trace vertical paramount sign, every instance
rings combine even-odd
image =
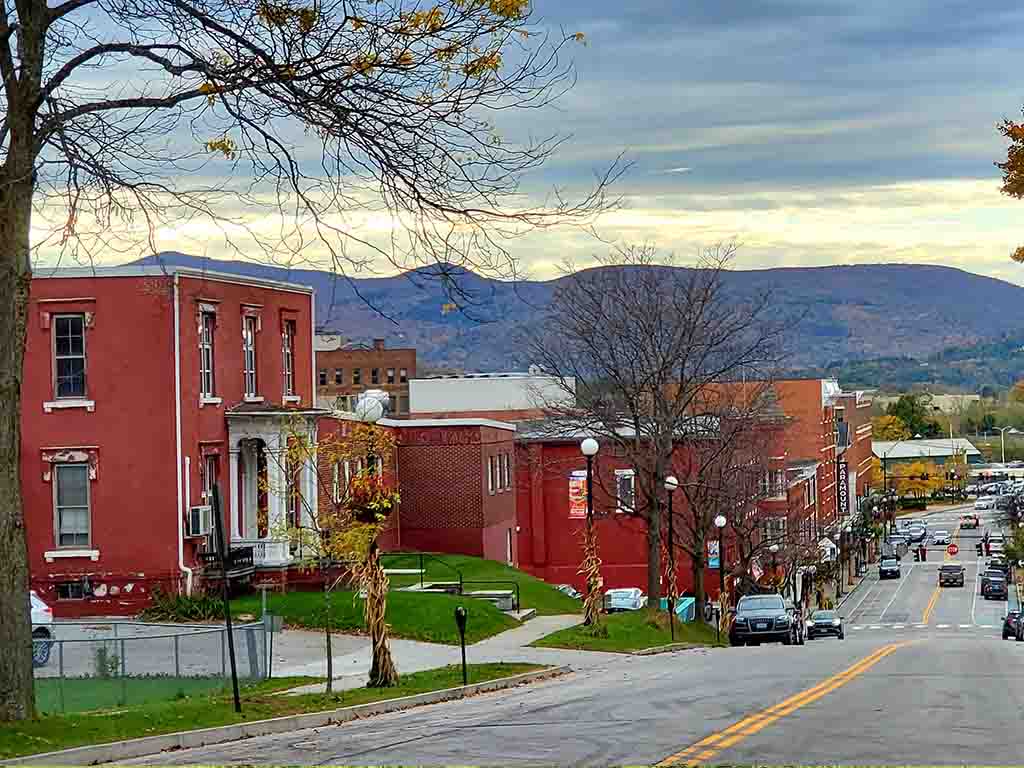
[[[848,466],[846,462],[836,462],[837,479],[837,493],[836,497],[837,507],[837,516],[842,517],[850,514],[850,500],[849,477]]]

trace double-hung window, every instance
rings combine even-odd
[[[257,397],[257,367],[256,342],[258,318],[253,316],[244,316],[242,333],[243,347],[243,361],[244,393],[245,397]]]
[[[89,473],[88,464],[69,464],[54,464],[55,479],[54,488],[55,527],[58,547],[79,547],[88,546],[90,542],[90,522]]]
[[[495,457],[491,456],[487,458],[487,476],[488,494],[495,494],[496,482]]]
[[[86,397],[86,359],[85,336],[85,314],[57,315],[54,319],[54,389],[56,399],[81,398]]]
[[[615,470],[616,507],[618,512],[623,513],[633,513],[635,510],[635,471],[631,469]]]
[[[292,397],[295,393],[294,370],[294,345],[296,324],[292,319],[283,321],[282,336],[283,382],[283,395]]]
[[[215,358],[214,337],[216,322],[216,314],[212,312],[202,312],[200,316],[199,337],[200,361],[200,396],[204,398],[215,398],[215,385],[214,362]]]

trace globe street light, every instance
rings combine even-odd
[[[586,518],[584,544],[585,550],[583,571],[586,579],[585,613],[584,624],[596,626],[599,620],[599,608],[597,604],[599,574],[597,556],[597,545],[593,525],[593,459],[599,449],[598,441],[589,437],[581,441],[580,446],[581,453],[586,457]]]
[[[671,475],[665,478],[664,486],[668,494],[668,548],[670,580],[668,601],[670,614],[670,633],[672,642],[675,643],[674,617],[675,613],[675,580],[676,576],[675,569],[674,543],[673,502],[674,493],[679,485],[677,478]]]
[[[718,531],[718,558],[720,590],[719,593],[719,614],[717,624],[717,640],[720,645],[721,642],[721,631],[722,617],[724,613],[725,587],[724,577],[725,559],[725,554],[723,546],[723,530],[727,522],[726,518],[721,514],[716,516],[713,522]]]

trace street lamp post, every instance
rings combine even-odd
[[[676,577],[675,566],[674,543],[673,501],[674,493],[679,485],[677,478],[671,475],[665,478],[664,486],[668,494],[668,546],[669,568],[669,590],[668,601],[670,616],[670,627],[671,641],[675,642],[674,618],[675,614],[675,581]]]
[[[597,604],[599,587],[599,569],[597,557],[597,546],[593,523],[593,459],[599,449],[597,441],[589,437],[580,442],[581,453],[586,457],[586,516],[584,542],[584,561],[583,568],[586,580],[586,592],[584,604],[584,624],[596,627],[599,621],[599,605]]]
[[[724,614],[725,598],[724,599],[725,589],[724,573],[725,565],[725,554],[723,546],[723,530],[727,522],[726,518],[722,515],[718,515],[714,520],[714,524],[718,530],[719,584],[719,613],[717,625],[717,640],[720,645],[721,641],[721,626]]]
[[[779,550],[779,546],[776,542],[770,545],[769,550],[772,556],[772,570],[773,580],[777,575],[777,553]]]

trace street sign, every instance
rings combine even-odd
[[[959,549],[956,543],[950,543],[947,548],[947,551],[950,556],[954,556],[958,554]]]

